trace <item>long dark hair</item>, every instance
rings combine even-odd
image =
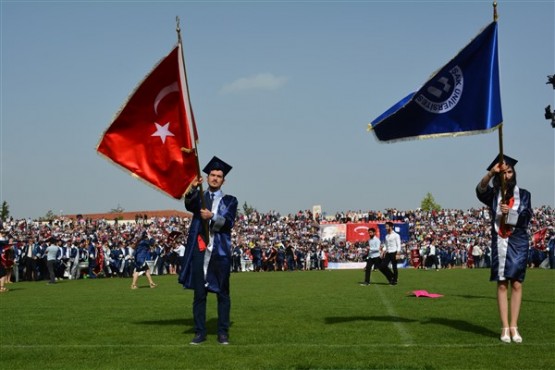
[[[517,174],[515,169],[511,166],[509,166],[513,171],[513,177],[505,182],[505,200],[507,200],[513,197],[514,195],[514,189],[517,183]],[[494,189],[500,191],[501,187],[501,179],[502,173],[497,173],[494,178],[493,181],[493,185]]]

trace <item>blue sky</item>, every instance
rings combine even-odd
[[[473,189],[498,151],[498,133],[385,144],[366,131],[367,124],[408,93],[417,90],[435,70],[447,62],[492,20],[492,1],[220,1],[216,2],[154,1],[1,1],[1,55],[0,199],[7,201],[14,218],[43,216],[50,210],[57,214],[106,212],[119,206],[128,211],[183,209],[183,204],[136,180],[95,153],[97,141],[134,88],[176,42],[176,16],[180,17],[191,99],[200,135],[199,151],[201,166],[215,155],[234,165],[223,190],[263,212],[271,210],[288,213],[321,205],[325,212],[417,208],[428,191],[442,207],[466,209],[480,206]],[[555,5],[553,1],[499,1],[499,55],[505,153],[520,160],[517,166],[519,185],[531,191],[533,206],[555,206],[555,131],[543,116],[545,105],[555,106],[554,93],[545,76],[555,73]]]

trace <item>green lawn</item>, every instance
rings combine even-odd
[[[500,331],[495,296],[495,284],[488,282],[489,269],[465,270],[419,271],[400,270],[398,286],[388,286],[379,272],[373,274],[374,285],[365,287],[357,285],[363,278],[363,272],[359,270],[231,274],[232,318],[229,346],[220,346],[216,340],[216,298],[210,294],[208,305],[208,341],[199,346],[188,345],[192,337],[192,292],[181,288],[174,276],[153,277],[159,286],[155,289],[148,288],[145,276],[139,279],[140,290],[129,290],[131,279],[108,279],[64,281],[50,287],[43,282],[9,284],[10,292],[0,295],[0,363],[2,369],[166,369],[174,368],[265,369],[527,369],[555,369],[555,271],[534,269],[527,271],[519,330],[525,341],[521,344],[504,344],[498,339]],[[407,293],[418,288],[445,295],[437,299],[409,297]]]

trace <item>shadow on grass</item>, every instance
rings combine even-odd
[[[486,296],[468,295],[461,295],[453,294],[449,296],[458,297],[459,297],[467,299],[481,299],[494,300],[498,299],[494,296]]]
[[[325,324],[339,324],[358,321],[380,322],[403,323],[415,323],[419,322],[423,325],[440,325],[449,327],[455,330],[471,333],[488,337],[495,337],[499,334],[487,328],[467,321],[437,317],[420,320],[395,316],[353,316],[349,317],[325,317]]]
[[[467,299],[478,299],[497,300],[496,296],[494,295],[490,296],[486,296],[466,295],[451,295],[449,296],[460,297]],[[553,302],[548,301],[544,301],[532,299],[528,299],[524,297],[523,296],[522,301],[523,302],[529,302],[542,304],[553,305]]]
[[[435,318],[430,318],[421,322],[421,324],[426,325],[430,324],[433,325],[439,325],[446,326],[459,331],[462,331],[484,336],[489,337],[496,337],[500,334],[485,327],[478,325],[472,323],[464,320],[460,320],[437,317]]]

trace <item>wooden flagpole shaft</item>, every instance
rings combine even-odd
[[[503,123],[501,123],[498,128],[499,146],[499,162],[500,168],[503,163],[504,156],[503,153]],[[501,192],[501,199],[502,205],[506,203],[505,187],[506,189],[504,173],[499,173],[500,178]],[[496,23],[498,19],[497,6],[497,2],[494,0],[493,5],[493,19]],[[501,229],[504,229],[506,217],[502,215],[500,222]]]
[[[500,168],[503,163],[503,134],[502,132],[503,124],[500,124],[498,131],[499,133],[499,162]],[[506,205],[505,187],[506,189],[505,182],[505,178],[503,173],[499,172],[501,188],[501,203]],[[500,228],[502,231],[505,227],[506,221],[506,215],[501,215],[500,224]]]
[[[498,130],[499,144],[499,165],[501,166],[503,163],[504,154],[503,149],[503,123],[501,123]],[[501,196],[502,203],[505,203],[505,180],[504,175],[500,173]],[[494,22],[497,22],[498,18],[497,6],[497,2],[498,1],[494,0],[492,5],[493,7],[493,18]]]
[[[503,157],[504,159],[503,152],[503,125],[502,122],[499,126],[498,132],[499,140],[499,165],[501,166],[503,163]],[[505,203],[505,181],[504,174],[500,173],[501,193],[502,202]]]
[[[185,88],[187,91],[187,96],[189,107],[191,107],[190,95],[189,92],[187,76],[185,65],[185,60],[184,55],[181,35],[180,30],[180,20],[178,16],[176,16],[176,30],[181,51],[183,63],[183,72],[185,76]],[[202,173],[201,173],[197,147],[197,143],[194,143],[193,146],[195,154],[197,166],[197,175],[199,178],[202,177]],[[209,224],[207,220],[202,219],[202,222],[205,233],[206,239],[205,241],[208,246],[210,238],[209,228]],[[199,185],[199,191],[201,199],[201,208],[206,208],[206,201],[204,196],[204,192],[203,187],[201,182]],[[192,114],[191,117],[186,117],[192,119]]]

